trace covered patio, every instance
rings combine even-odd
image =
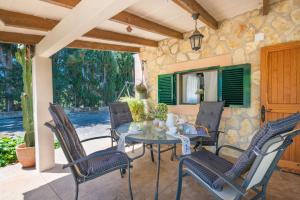
[[[146,104],[153,102],[167,104],[168,110],[194,124],[196,120],[200,102],[225,102],[218,125],[221,135],[217,137],[216,145],[210,145],[209,150],[214,153],[220,145],[232,145],[243,149],[247,149],[254,135],[263,123],[282,118],[300,111],[300,62],[299,58],[300,48],[300,0],[295,0],[108,0],[0,0],[0,42],[35,45],[34,56],[32,60],[32,76],[36,169],[21,170],[19,164],[0,169],[0,199],[74,199],[74,188],[69,169],[62,169],[62,165],[67,163],[61,149],[54,150],[54,135],[44,124],[53,119],[48,111],[49,103],[53,103],[52,66],[51,56],[63,48],[76,48],[111,51],[123,51],[135,53],[135,85],[145,79],[149,97]],[[280,168],[296,174],[276,170],[272,176],[267,192],[267,199],[296,199],[300,197],[300,147],[300,139],[298,135],[279,162]],[[118,171],[115,171],[80,186],[79,199],[129,199],[126,178],[122,179]],[[157,161],[151,163],[148,150],[145,156],[132,162],[132,183],[134,199],[155,199],[154,193]],[[175,199],[177,188],[178,160],[170,161],[171,152],[162,154],[160,176],[159,199]],[[212,195],[191,178],[184,178],[182,199],[213,199]],[[84,144],[85,150],[90,153],[110,146],[110,139],[100,141],[92,141]],[[199,30],[202,36],[197,48],[190,37],[195,29]],[[222,156],[234,161],[239,155],[229,150],[222,152]],[[140,145],[133,154],[128,148],[128,155],[137,154],[142,150]],[[249,199],[253,195],[250,191],[245,198]],[[180,146],[177,150],[178,155],[182,154]],[[191,14],[199,14],[193,19]],[[99,135],[110,135],[106,132]]]
[[[20,164],[9,166],[0,170],[1,199],[13,199],[38,200],[42,199],[49,200],[70,200],[74,199],[74,193],[75,187],[73,183],[73,179],[68,169],[63,170],[61,166],[67,162],[60,148],[55,151],[55,158],[56,166],[53,168],[40,173],[33,169],[22,170]],[[95,200],[99,199],[112,200],[114,199],[123,200],[129,199],[127,188],[127,178],[120,178],[119,171],[114,172],[106,175],[80,186],[79,199],[86,199]],[[150,163],[149,152],[144,157],[133,162],[132,179],[132,183],[134,199],[154,199],[155,178],[156,174],[156,167],[155,163]],[[300,194],[299,190],[300,184],[300,178],[298,175],[276,171],[272,177],[267,193],[267,199],[297,199]],[[178,162],[169,160],[169,153],[162,154],[161,175],[159,195],[159,199],[175,199],[177,184],[177,170]],[[190,177],[187,177],[183,186],[183,199],[191,200],[196,199],[214,199],[214,196],[209,193],[194,180]],[[110,140],[100,142],[96,141],[87,143],[84,146],[88,153],[104,148],[110,145]],[[253,194],[252,192],[244,199],[249,199]],[[139,153],[142,149],[137,149],[135,154]],[[134,156],[130,152],[129,156]]]

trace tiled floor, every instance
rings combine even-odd
[[[62,170],[61,166],[65,161],[61,150],[56,150],[56,161],[57,165],[52,169],[42,173],[38,173],[33,169],[26,170],[22,169],[19,164],[10,166],[0,169],[0,200],[16,200],[20,199],[35,200],[68,200],[74,198],[74,184],[73,179],[68,170]],[[115,172],[105,175],[94,180],[80,185],[79,199],[90,200],[102,199],[107,200],[119,200],[128,199],[127,176],[120,178],[119,170]],[[132,177],[132,182],[134,195],[134,199],[142,200],[147,199],[153,199],[154,195],[156,168],[156,164],[151,162],[148,151],[145,156],[133,162]],[[282,172],[275,172],[269,185],[267,195],[268,199],[300,199],[300,176]],[[170,157],[169,153],[162,154],[159,199],[166,200],[175,198],[177,182],[177,161],[170,161]],[[189,177],[184,179],[182,198],[184,200],[192,199],[203,200],[215,199],[206,190]],[[84,145],[89,153],[104,146],[110,144],[109,141],[93,141]],[[135,153],[137,154],[141,151],[136,149]],[[249,199],[250,193],[246,199]]]

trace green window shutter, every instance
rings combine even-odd
[[[220,69],[219,84],[219,96],[219,100],[221,100],[225,101],[225,106],[228,107],[228,106],[233,107],[249,107],[250,105],[251,91],[251,65],[249,64],[241,64],[243,65],[239,65],[224,67]]]
[[[176,105],[176,75],[174,74],[165,74],[163,75],[159,75],[158,78],[158,103],[164,103],[168,105]]]

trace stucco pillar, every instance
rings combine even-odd
[[[34,125],[35,137],[36,159],[36,169],[39,171],[43,171],[49,169],[53,167],[55,163],[54,158],[54,140],[53,133],[43,124],[47,121],[52,120],[48,110],[49,102],[53,102],[52,71],[52,63],[50,58],[35,56],[32,63],[32,74],[33,96],[33,105]]]

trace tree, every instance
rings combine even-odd
[[[68,107],[78,107],[82,106],[87,107],[98,107],[109,103],[115,101],[116,97],[124,85],[125,81],[133,82],[133,73],[134,65],[133,58],[131,53],[124,53],[104,51],[73,49],[63,49],[55,55],[53,57],[54,96],[54,101]]]
[[[22,68],[18,62],[16,60],[14,56],[17,50],[17,45],[7,44],[0,44],[0,90],[1,88],[0,97],[1,97],[0,102],[0,110],[7,111],[7,112],[20,109],[20,96],[22,89],[22,79],[20,79],[22,72]]]
[[[117,82],[117,86],[116,90],[119,92],[121,91],[126,81],[130,82],[134,82],[134,59],[132,53],[115,53],[119,68],[118,66],[118,70],[119,69],[116,80]],[[130,86],[130,93],[133,97],[134,88],[133,84],[131,88]]]

